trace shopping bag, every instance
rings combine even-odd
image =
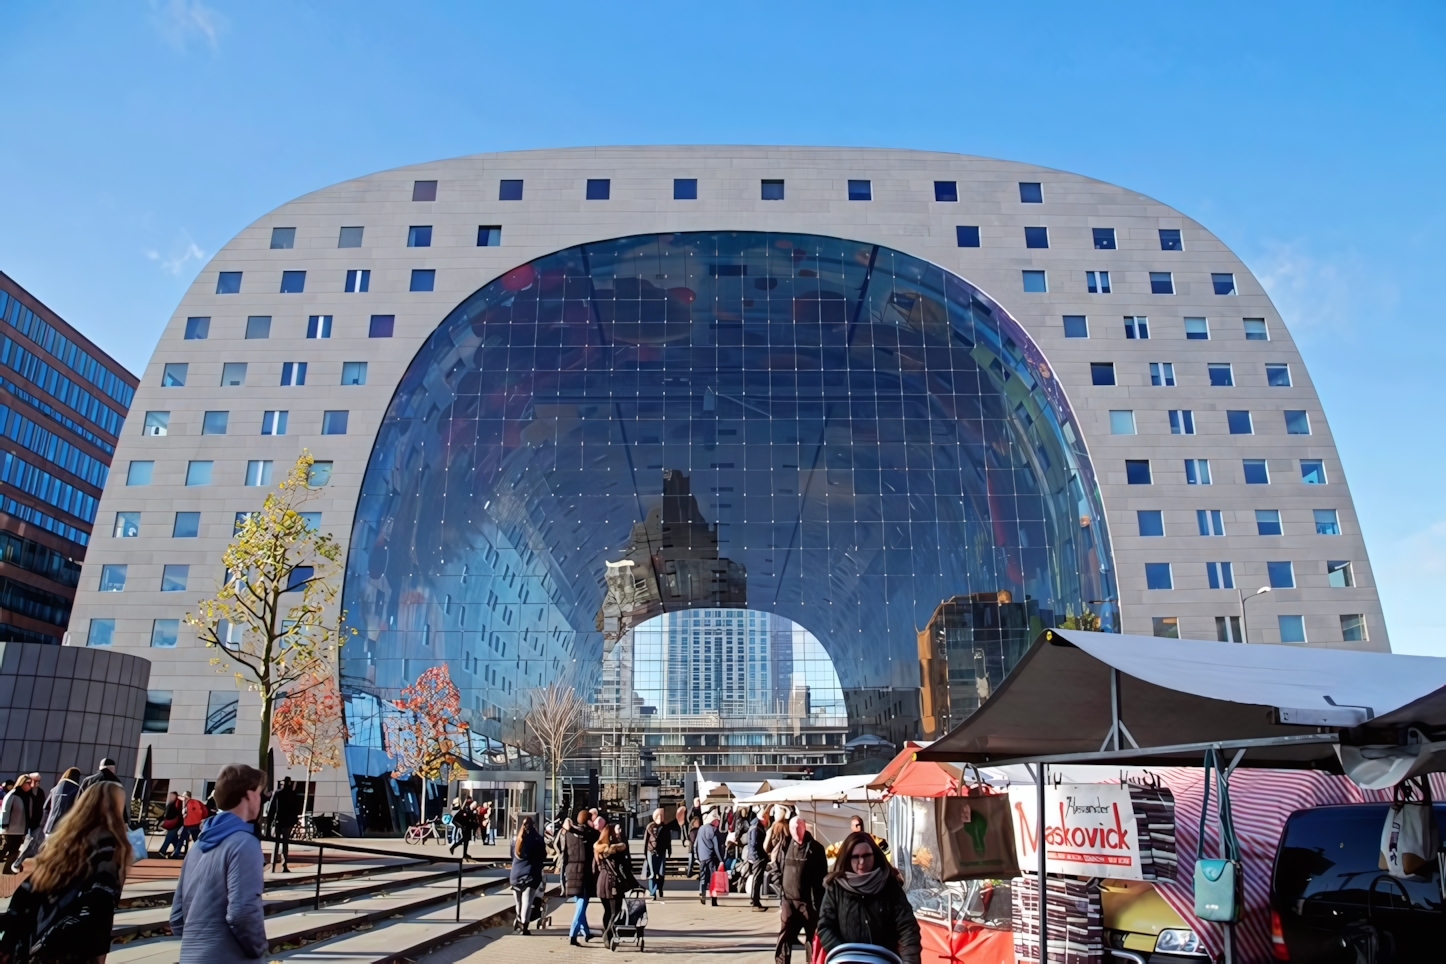
[[[939,840],[940,862],[940,880],[945,881],[985,878],[1010,878],[1019,873],[1008,795],[978,791],[978,795],[959,797],[940,797],[935,799],[935,821]]]
[[[709,880],[708,889],[709,896],[715,896],[726,895],[729,891],[729,881],[728,872],[721,867],[713,872]]]
[[[822,945],[821,940],[815,931],[810,947],[810,964],[825,964],[827,955]]]
[[[1417,783],[1408,779],[1396,786],[1382,833],[1378,866],[1393,877],[1406,878],[1422,874],[1429,876],[1435,864],[1440,842],[1429,784],[1424,777]]]
[[[145,829],[141,826],[127,830],[127,837],[133,853],[133,861],[147,860],[148,855]]]

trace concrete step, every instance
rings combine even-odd
[[[418,858],[399,857],[393,858],[383,857],[374,860],[329,862],[323,866],[323,881],[346,879],[386,871],[412,867],[439,866]],[[174,894],[176,883],[176,877],[157,879],[128,881],[119,904],[120,908],[169,904]],[[268,870],[265,875],[265,886],[269,888],[274,886],[285,887],[304,880],[315,881],[314,864],[312,871],[296,870],[289,874],[273,873]]]

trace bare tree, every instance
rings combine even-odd
[[[585,728],[585,702],[572,687],[552,681],[543,689],[534,690],[529,694],[530,705],[525,720],[527,731],[527,742],[535,744],[544,758],[549,774],[552,809],[557,807],[557,778],[562,765],[582,744]]]

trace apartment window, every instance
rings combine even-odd
[[[504,179],[500,181],[499,190],[499,200],[504,201],[519,201],[523,199],[523,180],[519,179]]]
[[[610,179],[587,179],[585,189],[585,198],[588,200],[608,200],[610,197]]]
[[[1157,294],[1174,295],[1172,272],[1149,272],[1151,294]]]
[[[1170,563],[1145,563],[1147,589],[1154,590],[1166,590],[1173,589]]]
[[[1282,528],[1279,510],[1255,510],[1255,516],[1257,528],[1257,534],[1263,536],[1277,536],[1282,535]]]
[[[223,272],[218,273],[216,294],[238,294],[241,286],[242,272]]]
[[[1196,510],[1198,534],[1202,536],[1224,536],[1223,516],[1221,510],[1212,510],[1200,509]]]
[[[308,362],[284,362],[282,365],[280,381],[280,386],[305,385]]]
[[[1126,338],[1148,340],[1149,336],[1148,318],[1140,316],[1125,316],[1123,320]]]
[[[957,182],[953,181],[934,181],[934,197],[937,202],[958,202]]]
[[[1232,295],[1236,294],[1235,282],[1233,273],[1212,273],[1211,276],[1213,290],[1216,295]]]
[[[1265,368],[1267,379],[1267,384],[1271,387],[1291,387],[1291,379],[1288,364],[1267,364]]]
[[[1138,510],[1137,517],[1138,534],[1142,537],[1160,537],[1165,535],[1161,510]]]
[[[189,572],[189,565],[182,565],[166,564],[163,568],[160,591],[165,592],[181,592],[186,591]]]
[[[200,513],[195,511],[181,511],[174,514],[172,538],[198,538]]]
[[[1278,624],[1281,643],[1303,643],[1307,642],[1302,615],[1278,615]]]
[[[1187,340],[1209,340],[1208,322],[1206,318],[1197,317],[1193,318],[1187,317],[1184,321],[1185,335]]]
[[[265,339],[269,338],[272,320],[271,316],[248,316],[245,331],[245,339]]]
[[[1306,484],[1326,484],[1326,477],[1323,460],[1300,460],[1300,466],[1302,481]]]
[[[162,387],[185,387],[188,371],[188,363],[166,363],[163,368],[162,381]]]
[[[208,338],[211,317],[187,317],[184,334],[184,340],[204,340]]]
[[[848,182],[848,199],[851,201],[869,201],[872,199],[871,190],[871,181],[850,179]]]
[[[1108,250],[1116,249],[1116,242],[1115,229],[1111,228],[1101,228],[1097,227],[1092,229],[1093,242],[1095,249]]]
[[[1168,410],[1168,417],[1171,434],[1182,435],[1191,435],[1196,434],[1193,416],[1193,410]]]
[[[1244,459],[1243,464],[1244,480],[1246,484],[1269,484],[1269,475],[1266,460],[1262,459]]]
[[[1147,485],[1152,484],[1149,460],[1125,460],[1127,483],[1131,485]]]
[[[223,363],[220,385],[228,387],[232,387],[244,385],[247,372],[247,363],[232,363]]]
[[[308,582],[314,578],[314,567],[306,566],[296,566],[288,574],[287,586],[282,592],[291,592],[303,590]]]
[[[312,531],[318,531],[321,523],[322,512],[303,512],[298,515],[300,515],[306,528]]]
[[[413,202],[428,202],[436,200],[437,188],[438,181],[434,180],[418,180],[414,182],[412,197]]]
[[[1353,614],[1349,615],[1340,615],[1340,622],[1343,641],[1363,641],[1367,639],[1364,617],[1360,614]]]
[[[1243,324],[1246,340],[1259,340],[1264,341],[1269,340],[1269,336],[1266,321],[1260,318],[1244,318]]]
[[[1065,338],[1088,338],[1088,327],[1086,316],[1080,315],[1064,315],[1063,320],[1064,334]]]
[[[154,619],[150,645],[154,648],[172,648],[176,646],[179,633],[179,619]]]
[[[1176,383],[1173,367],[1173,363],[1159,363],[1151,362],[1149,366],[1152,386],[1174,387]]]
[[[213,462],[208,460],[202,461],[188,461],[185,483],[188,486],[201,486],[211,484]]]
[[[292,227],[273,227],[270,242],[270,249],[290,249],[294,248],[295,235],[296,229]]]
[[[1341,534],[1337,511],[1333,509],[1314,509],[1313,513],[1316,534],[1333,536]]]
[[[409,292],[429,292],[435,290],[435,269],[413,269],[411,273]]]
[[[1111,434],[1118,435],[1136,435],[1136,424],[1133,410],[1111,410],[1109,414],[1110,420]]]
[[[365,293],[369,291],[369,285],[370,273],[369,269],[350,269],[346,271],[344,293]]]
[[[673,196],[675,200],[693,200],[697,199],[697,186],[698,182],[696,178],[674,178],[674,191]]]
[[[1207,485],[1211,484],[1210,464],[1208,459],[1185,459],[1184,464],[1187,485]]]
[[[1113,363],[1105,363],[1093,362],[1091,366],[1092,385],[1116,385],[1114,366]]]
[[[766,201],[771,200],[784,200],[784,180],[761,180],[761,199]]]
[[[342,366],[341,385],[366,385],[367,367],[367,362],[344,362]]]
[[[500,246],[501,229],[501,225],[479,225],[477,232],[477,246],[484,246],[491,247]]]
[[[1172,251],[1177,251],[1182,250],[1181,232],[1177,229],[1159,229],[1159,235],[1161,250]]]
[[[102,566],[98,587],[98,591],[105,592],[119,592],[124,591],[127,577],[127,564],[110,564]]]
[[[153,690],[148,690],[144,710],[142,731],[149,733],[168,733],[173,699],[173,691]]]
[[[1273,589],[1284,589],[1295,588],[1293,572],[1293,564],[1289,561],[1267,561],[1267,568],[1268,584]]]
[[[330,339],[332,332],[332,325],[333,315],[315,315],[309,316],[306,335],[307,339]]]
[[[409,227],[407,246],[412,248],[425,247],[430,247],[432,240],[432,226],[428,225],[426,226],[413,226]]]
[[[1251,414],[1248,410],[1228,410],[1227,415],[1227,421],[1229,434],[1236,435],[1246,435],[1253,434],[1253,428]]]
[[[1215,618],[1218,641],[1240,643],[1244,641],[1241,629],[1241,623],[1239,616],[1220,616]]]
[[[244,485],[249,486],[267,486],[271,484],[273,473],[273,460],[252,460],[247,463]]]
[[[168,434],[169,411],[150,411],[145,413],[145,419],[143,427],[143,436],[164,436]]]
[[[1088,293],[1111,293],[1109,273],[1108,271],[1086,271]]]
[[[135,510],[130,512],[116,512],[113,534],[113,538],[133,538],[139,535],[140,512]]]
[[[1042,203],[1042,187],[1040,182],[1019,182],[1019,191],[1021,203]]]
[[[1303,410],[1287,410],[1283,413],[1287,434],[1294,435],[1310,435],[1311,431],[1308,413]]]
[[[207,411],[203,413],[202,435],[226,435],[229,418],[229,411]]]
[[[1208,363],[1208,371],[1210,386],[1225,387],[1233,386],[1233,371],[1230,363]]]
[[[312,488],[323,487],[328,484],[332,476],[333,466],[332,461],[314,461],[308,469],[307,486]]]
[[[1049,246],[1047,227],[1024,227],[1026,247],[1032,249],[1047,249]]]
[[[980,235],[978,226],[956,226],[956,236],[957,246],[963,248],[965,247],[976,248],[980,247]]]
[[[1235,588],[1233,577],[1232,563],[1228,562],[1206,562],[1206,567],[1208,586],[1212,589],[1231,589]]]
[[[371,315],[369,323],[369,330],[368,337],[373,338],[389,338],[393,337],[395,321],[395,315]]]
[[[241,532],[245,525],[254,514],[250,512],[237,512],[234,514],[233,527],[233,537]]]
[[[131,461],[128,466],[126,481],[126,485],[133,486],[148,485],[152,482],[154,462],[149,460],[142,461]]]
[[[92,618],[89,624],[87,636],[87,646],[96,647],[113,645],[115,622],[115,618]]]
[[[1047,292],[1046,272],[1041,270],[1026,270],[1022,272],[1023,288],[1024,292],[1039,293]]]
[[[287,434],[288,411],[265,411],[263,415],[261,430],[261,435],[274,435],[278,436]]]
[[[239,698],[236,692],[210,691],[208,699],[207,713],[204,726],[204,733],[208,735],[219,735],[234,734]]]
[[[1153,636],[1161,638],[1179,639],[1178,617],[1152,617],[1152,628]]]
[[[339,231],[338,248],[361,248],[363,239],[364,226],[342,226]]]
[[[279,293],[304,293],[306,271],[283,271]]]
[[[1350,588],[1355,586],[1352,563],[1348,561],[1327,561],[1327,567],[1328,585],[1334,588]]]
[[[348,412],[343,410],[331,410],[323,412],[322,435],[347,435]]]

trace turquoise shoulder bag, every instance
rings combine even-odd
[[[1212,748],[1205,752],[1202,809],[1193,879],[1195,915],[1202,920],[1221,922],[1236,922],[1241,917],[1243,884],[1239,845],[1234,831],[1228,792],[1228,776]],[[1209,811],[1212,770],[1217,781],[1218,810],[1221,835],[1221,859],[1204,858],[1204,842],[1207,816]]]

